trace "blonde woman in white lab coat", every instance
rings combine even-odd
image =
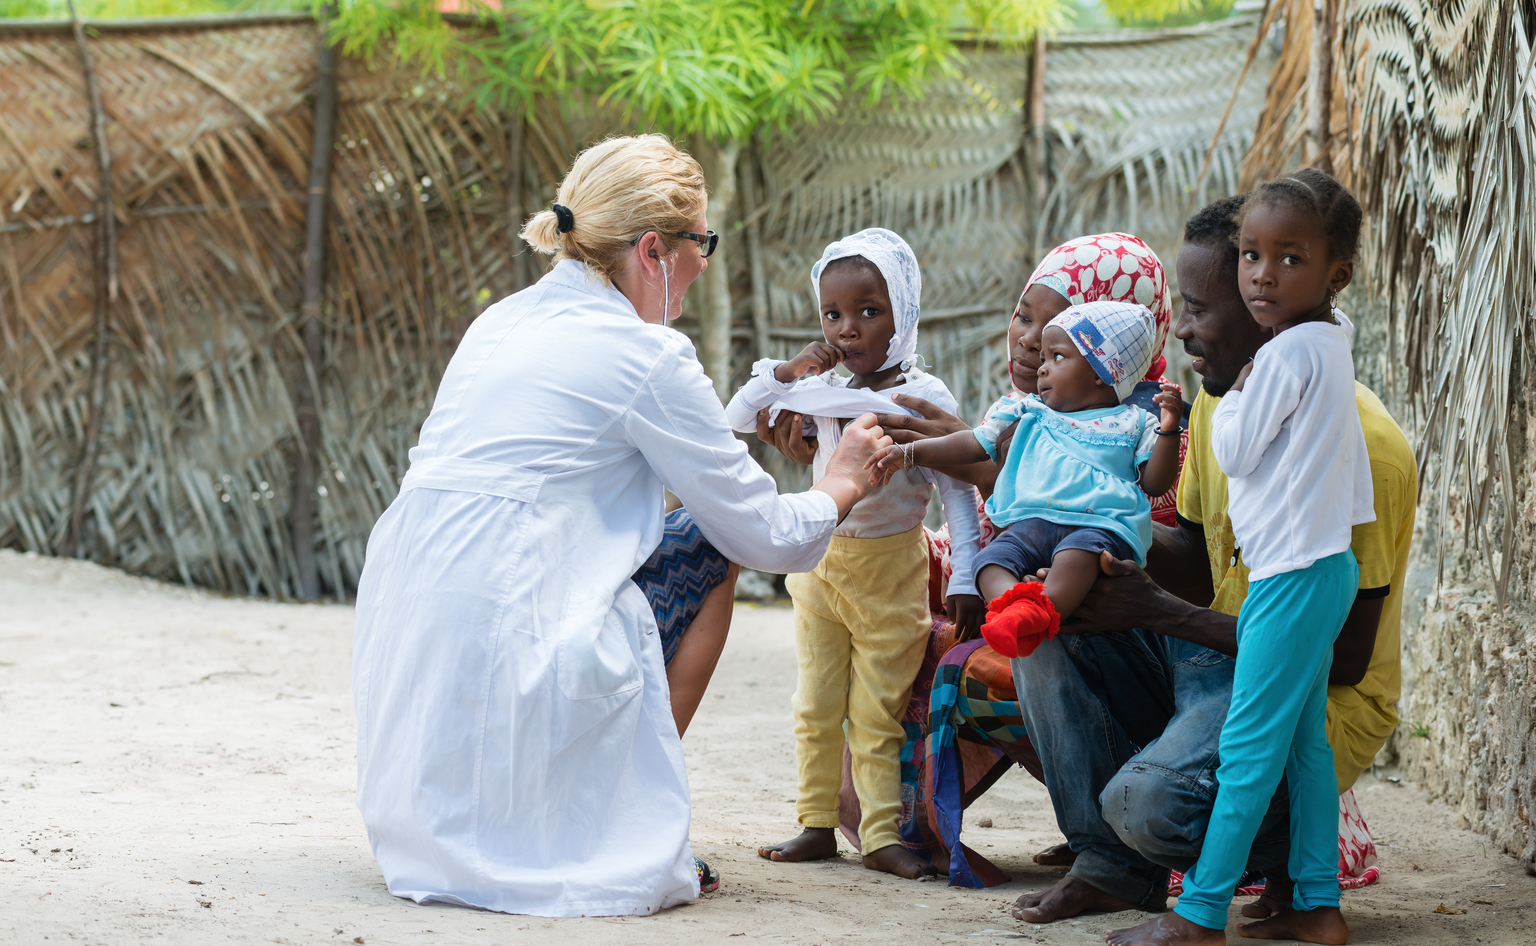
[[[399,494],[374,528],[358,590],[353,694],[358,718],[358,803],[388,888],[396,896],[544,916],[648,914],[698,896],[701,878],[688,839],[690,801],[679,733],[699,703],[729,624],[729,580],[712,592],[676,648],[670,685],[655,610],[633,578],[663,539],[663,485],[680,497],[705,540],[730,562],[773,572],[809,572],[824,554],[834,526],[870,488],[862,463],[888,441],[869,415],[850,425],[824,477],[807,493],[783,496],[736,438],[687,338],[664,324],[678,313],[684,291],[703,271],[716,238],[705,230],[706,184],[696,161],[660,136],[608,139],[578,156],[551,209],[530,218],[523,239],[558,262],[537,284],[488,308],[471,326],[446,370]]]

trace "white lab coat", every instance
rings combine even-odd
[[[536,285],[488,308],[470,327],[446,371],[398,496],[373,528],[357,595],[353,692],[358,720],[358,804],[388,889],[397,896],[545,916],[649,914],[699,894],[688,837],[690,806],[683,756],[671,712],[656,622],[645,597],[629,579],[659,544],[663,528],[663,483],[682,499],[707,538],[733,562],[773,572],[807,572],[821,560],[837,518],[836,503],[821,492],[783,496],[735,437],[685,335],[641,321],[628,301],[572,261],[562,261]]]

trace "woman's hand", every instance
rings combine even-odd
[[[873,414],[866,413],[848,424],[844,429],[838,444],[828,461],[825,474],[811,489],[828,493],[838,503],[839,521],[861,500],[876,488],[864,468],[875,454],[892,444],[891,440],[876,422]]]
[[[803,435],[803,416],[796,413],[781,413],[778,424],[770,426],[770,408],[764,408],[757,413],[757,435],[761,441],[773,447],[790,460],[803,465],[809,465],[813,462],[815,451],[815,438],[805,439]]]
[[[1181,390],[1177,384],[1163,383],[1159,393],[1154,396],[1154,403],[1160,408],[1160,429],[1166,433],[1172,433],[1178,431],[1183,411],[1183,404],[1181,394]]]
[[[979,635],[981,625],[986,615],[986,606],[984,601],[979,595],[963,594],[954,594],[946,598],[946,614],[956,626],[956,642],[960,643],[974,639]]]
[[[913,417],[904,413],[879,414],[875,415],[877,421],[894,442],[903,444],[972,429],[963,420],[924,399],[906,394],[896,394],[891,397],[894,402],[918,411],[921,417]]]
[[[808,374],[821,374],[831,370],[844,359],[843,351],[826,342],[812,341],[792,359],[777,366],[774,371],[776,379],[781,383],[788,383]]]

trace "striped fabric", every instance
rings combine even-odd
[[[725,579],[729,566],[728,560],[708,542],[684,508],[667,514],[663,539],[657,549],[634,575],[633,580],[649,600],[657,621],[666,663],[670,665],[684,631],[695,619],[706,595]]]

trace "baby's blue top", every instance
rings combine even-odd
[[[1144,565],[1151,538],[1150,502],[1138,486],[1140,464],[1148,460],[1156,439],[1157,420],[1145,410],[1129,404],[1071,413],[1058,412],[1046,406],[1036,395],[1002,401],[973,433],[994,460],[1000,434],[1016,420],[1019,424],[993,492],[986,504],[987,515],[1000,528],[1033,517],[1064,525],[1100,528],[1120,536],[1136,553],[1138,565]]]

